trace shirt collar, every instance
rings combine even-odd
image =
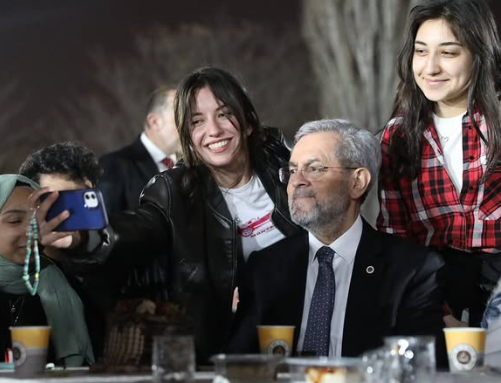
[[[353,264],[362,233],[363,223],[360,214],[358,217],[349,229],[340,237],[328,246],[335,251],[337,256],[339,256],[348,263]],[[325,245],[316,238],[309,231],[310,260],[309,258],[310,263],[314,262],[316,252]]]
[[[142,132],[140,138],[141,141],[152,158],[156,164],[161,164],[163,159],[166,157],[165,153],[152,142],[146,134],[145,132]],[[176,162],[176,156],[174,155],[170,155],[172,156],[168,156],[175,162]]]

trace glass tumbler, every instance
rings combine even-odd
[[[433,383],[435,380],[436,369],[435,352],[435,338],[431,336],[393,336],[385,338],[385,347],[387,350],[385,364],[385,371],[390,375],[388,380],[394,382],[406,383],[415,382],[422,382]]]
[[[186,334],[169,334],[165,335],[153,336],[152,371],[154,383],[166,383],[189,382],[194,380],[195,370],[195,350],[193,336]]]

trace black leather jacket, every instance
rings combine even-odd
[[[111,228],[104,233],[104,239],[92,256],[69,258],[74,266],[105,263],[108,269],[124,269],[151,262],[150,254],[164,252],[166,256],[169,295],[170,299],[181,302],[193,319],[198,363],[205,363],[212,354],[223,351],[228,338],[232,317],[232,298],[234,289],[237,285],[238,273],[242,271],[244,266],[237,226],[231,216],[224,198],[209,171],[205,168],[196,169],[200,181],[198,190],[192,199],[180,185],[187,169],[181,166],[155,176],[146,187],[141,198],[141,204],[134,212],[122,213],[111,217]],[[283,142],[283,136],[276,131],[268,129],[268,137],[258,158],[254,159],[254,170],[275,205],[271,218],[278,229],[287,237],[302,230],[291,221],[288,208],[285,186],[278,181],[278,168],[287,165],[290,153]]]

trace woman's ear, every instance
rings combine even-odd
[[[351,196],[353,199],[357,199],[364,195],[367,190],[371,180],[371,176],[369,170],[366,168],[358,168],[353,171],[352,177],[352,181]]]

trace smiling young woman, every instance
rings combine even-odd
[[[65,367],[77,367],[94,363],[94,356],[85,318],[82,300],[56,263],[44,254],[46,249],[38,249],[27,235],[31,230],[30,222],[33,212],[29,209],[28,198],[39,186],[33,181],[21,175],[5,174],[0,176],[0,352],[11,346],[9,326],[47,325],[51,326],[51,339],[49,361]],[[32,259],[28,256],[27,249],[31,250]]]
[[[399,55],[397,65],[400,82],[391,121],[385,127],[382,137],[383,162],[379,180],[379,196],[381,209],[377,222],[379,230],[409,238],[440,251],[445,259],[445,288],[446,300],[457,320],[468,317],[470,325],[478,326],[489,294],[501,272],[501,167],[499,162],[501,153],[501,111],[499,97],[501,90],[501,49],[495,22],[486,2],[478,0],[432,0],[416,7],[411,11],[404,45]]]
[[[198,363],[207,363],[210,356],[224,350],[232,322],[234,292],[244,271],[245,262],[251,252],[268,246],[301,230],[290,220],[285,187],[278,179],[278,169],[288,165],[290,153],[284,143],[282,134],[276,129],[264,127],[243,87],[229,72],[216,68],[203,68],[190,73],[179,85],[174,103],[176,125],[179,133],[183,152],[181,165],[153,177],[143,191],[140,206],[134,211],[110,216],[110,227],[102,233],[97,243],[78,241],[86,237],[75,233],[72,246],[86,244],[88,249],[95,248],[90,254],[81,247],[65,260],[76,268],[91,264],[105,265],[116,272],[152,262],[152,254],[161,254],[166,258],[167,294],[170,300],[180,303],[193,320]],[[62,217],[46,222],[45,213],[54,199],[48,196],[38,210],[42,241],[47,244],[59,238],[52,230]],[[39,195],[34,195],[34,204]]]

